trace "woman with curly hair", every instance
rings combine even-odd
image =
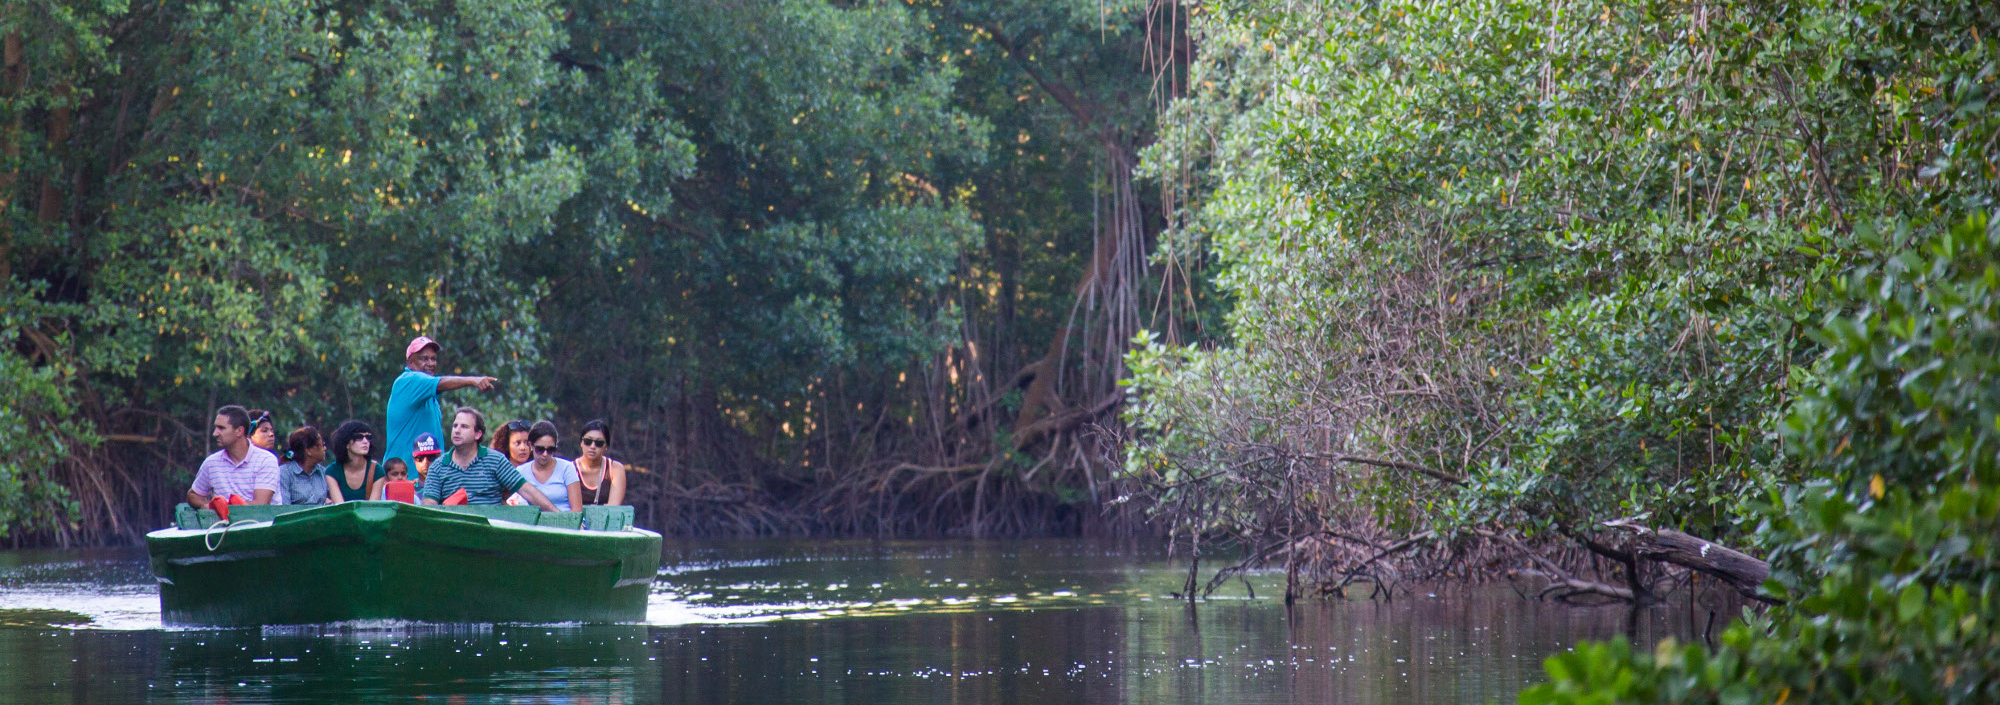
[[[527,437],[532,425],[526,420],[513,420],[501,427],[493,436],[489,448],[507,457],[512,464],[517,466],[533,460],[531,443]]]

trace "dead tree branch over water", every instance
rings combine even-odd
[[[1413,497],[1469,487],[1470,480],[1418,464],[1353,453],[1297,451],[1291,443],[1269,442],[1227,445],[1227,463],[1203,473],[1152,474],[1144,490],[1155,511],[1183,527],[1200,526],[1184,545],[1192,556],[1184,599],[1204,598],[1232,578],[1256,568],[1283,565],[1287,572],[1287,597],[1309,594],[1344,595],[1354,585],[1368,583],[1371,597],[1393,598],[1399,586],[1442,579],[1478,582],[1502,579],[1534,583],[1529,596],[1566,602],[1612,601],[1648,605],[1696,572],[1711,575],[1747,597],[1771,602],[1757,590],[1771,569],[1764,560],[1681,531],[1647,526],[1632,518],[1602,522],[1583,530],[1559,530],[1528,540],[1511,527],[1479,521],[1446,533],[1432,528],[1399,535],[1353,504],[1360,498],[1342,483],[1356,480],[1355,469],[1386,470],[1427,483],[1408,488]],[[1203,582],[1196,576],[1204,551],[1234,550],[1238,556]],[[1230,498],[1254,491],[1268,501],[1235,504]]]

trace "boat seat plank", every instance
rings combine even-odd
[[[580,513],[566,512],[540,512],[537,522],[538,526],[574,529],[582,529],[584,516]]]
[[[232,522],[239,521],[272,521],[279,516],[304,511],[315,508],[315,506],[301,505],[241,505],[231,507],[230,515]]]
[[[603,531],[622,531],[632,527],[635,511],[632,506],[604,506],[590,505],[583,508],[582,516],[584,524],[588,529]]]
[[[450,512],[475,515],[487,518],[532,525],[537,525],[541,512],[538,508],[531,506],[493,505],[457,505],[455,506],[433,506],[428,508],[439,509]]]

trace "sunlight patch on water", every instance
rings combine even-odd
[[[761,595],[732,594],[722,598],[706,592],[682,595],[668,591],[656,592],[650,601],[647,624],[654,626],[673,626],[695,624],[742,625],[784,620],[788,621],[895,616],[959,614],[978,612],[1028,611],[1149,602],[1153,598],[1147,594],[1082,593],[1062,590],[1047,593],[1043,592],[902,597],[883,596],[873,599],[840,600],[786,599],[782,591]]]
[[[367,645],[380,639],[390,647],[401,646],[391,638],[402,639],[444,637],[453,638],[481,638],[493,634],[494,625],[482,623],[438,623],[396,619],[368,619],[309,625],[265,625],[258,629],[263,637],[309,637],[353,641]],[[565,625],[547,625],[554,627]]]
[[[688,603],[666,597],[655,593],[649,601],[646,623],[652,626],[672,626],[713,623],[723,621],[716,616],[692,609]]]
[[[161,629],[158,594],[113,592],[105,593],[50,592],[23,590],[0,590],[0,615],[11,613],[61,613],[74,615],[79,619],[62,623],[44,623],[48,627],[78,629],[125,630],[142,630]]]
[[[724,561],[720,560],[676,563],[664,565],[657,570],[656,576],[673,576],[681,574],[720,570],[752,568],[766,568],[780,565],[779,561],[768,559],[755,559],[751,560]]]

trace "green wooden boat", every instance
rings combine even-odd
[[[243,626],[323,623],[356,620],[406,620],[428,622],[633,622],[645,619],[649,588],[660,563],[661,535],[631,526],[632,507],[585,507],[582,513],[544,513],[531,506],[419,506],[395,502],[365,501],[323,506],[234,506],[228,526],[216,526],[216,513],[181,505],[175,527],[147,534],[151,565],[159,583],[163,622],[173,625]]]

